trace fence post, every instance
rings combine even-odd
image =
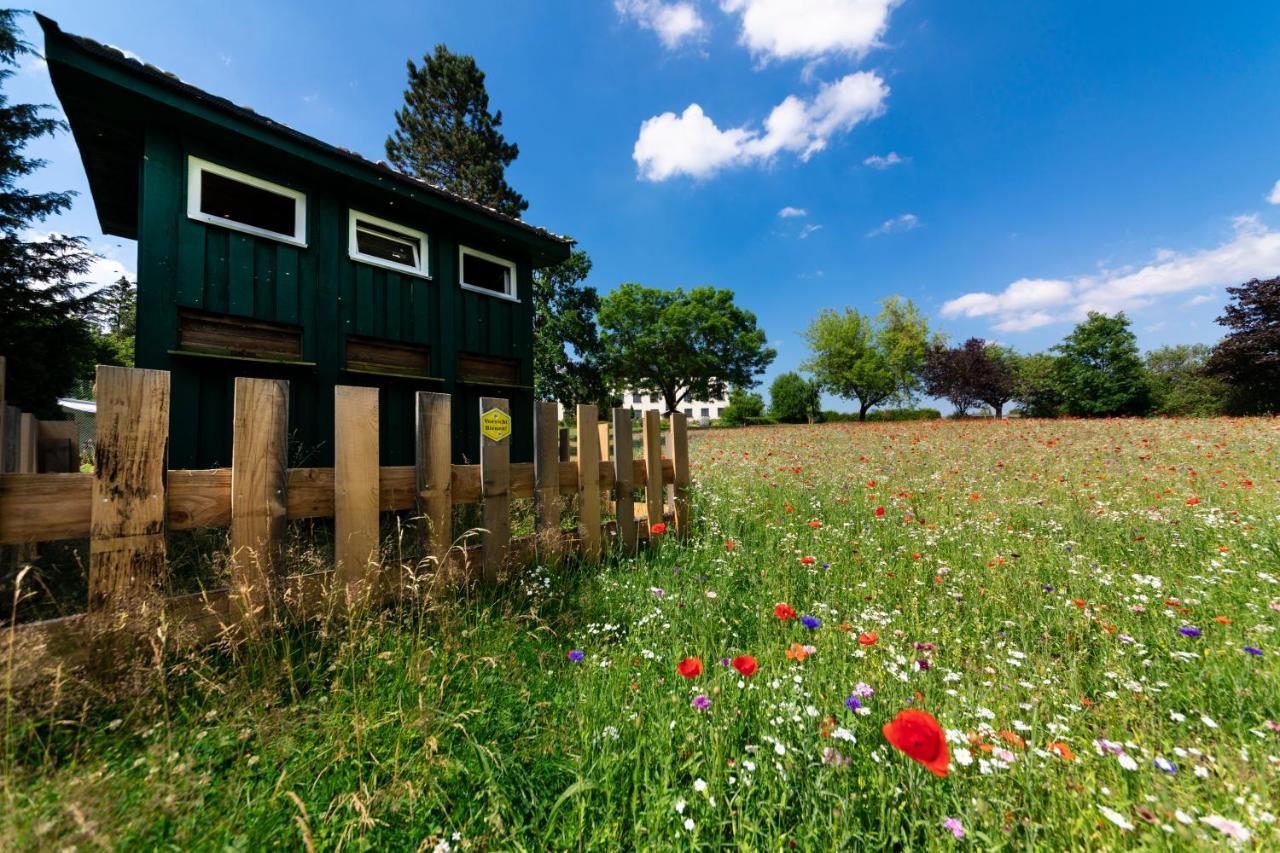
[[[644,412],[643,431],[643,449],[646,465],[646,520],[648,528],[663,521],[663,494],[660,433],[660,414],[655,410],[648,410]]]
[[[591,404],[577,404],[577,444],[579,536],[583,558],[590,560],[598,560],[601,554],[600,499],[601,493],[599,479],[600,459],[597,407]]]
[[[96,375],[97,433],[94,452],[95,466],[90,523],[89,610],[94,613],[123,607],[138,612],[157,602],[166,581],[166,475],[169,422],[170,376],[164,371],[98,366]]]
[[[6,395],[7,362],[5,357],[0,354],[0,474],[7,473],[5,448],[6,424],[6,414],[7,410]]]
[[[627,553],[634,553],[636,545],[636,531],[633,500],[634,482],[632,417],[630,409],[625,407],[615,407],[613,411],[613,455],[615,470],[615,509],[618,531]]]
[[[450,394],[419,391],[416,396],[416,476],[418,513],[423,516],[426,529],[426,552],[437,558],[436,577],[445,577],[445,560],[452,545],[452,491],[451,398]]]
[[[535,405],[534,440],[535,449],[534,472],[536,503],[536,529],[538,546],[554,551],[558,550],[561,543],[560,526],[560,514],[561,510],[560,487],[558,407],[556,403],[538,401]]]
[[[336,579],[344,587],[347,605],[351,605],[370,590],[379,555],[379,431],[378,388],[335,385],[335,442],[334,497]]]
[[[19,459],[17,473],[36,473],[38,468],[38,423],[33,414],[23,412],[19,421],[19,430],[18,449]]]
[[[480,420],[481,424],[480,459],[482,506],[482,523],[486,531],[482,538],[483,545],[482,578],[486,584],[496,583],[505,560],[510,538],[510,441],[511,423],[508,399],[483,397],[480,400]]]
[[[674,481],[667,491],[667,504],[674,516],[677,535],[682,539],[687,538],[689,531],[689,515],[688,496],[689,476],[687,418],[683,413],[674,413],[670,416],[669,431],[667,437],[668,456],[673,460],[674,472]]]
[[[230,600],[232,617],[252,634],[265,616],[270,617],[270,607],[283,572],[283,553],[287,519],[287,437],[289,388],[288,381],[236,377],[234,388],[233,440],[231,480],[231,579]]]

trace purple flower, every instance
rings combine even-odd
[[[812,630],[821,627],[821,621],[816,617],[809,615],[803,616],[801,621],[804,626]]]
[[[1199,629],[1189,626],[1183,626],[1178,629],[1180,634],[1187,637],[1194,638],[1201,637],[1202,633]]]
[[[584,652],[579,649],[575,649],[568,652],[567,657],[569,661],[576,663],[582,661],[584,657]]]
[[[1250,646],[1244,646],[1243,649],[1248,654],[1256,656],[1262,656],[1263,652],[1261,648]]]
[[[1054,592],[1054,587],[1045,583],[1041,588],[1046,592]]]
[[[863,682],[859,682],[855,686],[853,693],[856,696],[866,698],[873,696],[875,691],[867,684]]]
[[[1177,766],[1170,761],[1161,757],[1157,757],[1153,762],[1154,766],[1166,773],[1171,774],[1177,774]]]
[[[657,598],[662,599],[665,595],[665,589],[658,587],[652,587],[651,590],[652,594]]]
[[[732,662],[730,658],[726,657],[722,657],[720,661],[721,665],[726,667],[731,666]]]
[[[956,818],[948,817],[943,823],[943,828],[951,832],[956,840],[965,838],[965,831],[960,820]]]
[[[855,696],[850,696],[845,701],[845,705],[852,711],[856,711],[863,707],[862,702]]]
[[[705,695],[698,695],[692,700],[691,705],[694,709],[701,711],[707,710],[711,705],[711,699]]]
[[[931,668],[930,662],[926,659],[918,659],[917,664],[920,670],[927,670]]]

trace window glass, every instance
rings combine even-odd
[[[511,282],[511,270],[509,266],[464,252],[463,261],[462,282],[468,285],[508,296],[512,293]]]
[[[710,410],[707,408],[701,408],[701,417],[710,417]]]
[[[420,238],[406,236],[393,230],[359,218],[356,227],[356,247],[359,254],[377,258],[416,269],[420,268],[421,246]]]
[[[290,237],[296,234],[296,211],[294,199],[263,188],[249,185],[226,176],[207,171],[201,171],[201,212]]]

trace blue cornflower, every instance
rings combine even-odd
[[[811,629],[816,629],[821,627],[821,621],[816,617],[809,615],[804,615],[801,620],[804,627]]]

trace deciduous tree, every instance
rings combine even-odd
[[[1009,355],[1004,349],[978,338],[971,338],[959,347],[949,348],[939,343],[932,346],[927,352],[922,373],[925,390],[929,395],[948,399],[962,416],[974,404],[980,402],[990,406],[997,418],[1003,416],[1003,407],[1012,398],[1014,386],[1014,373],[1009,361]]]
[[[596,319],[600,301],[596,289],[584,284],[593,264],[585,251],[575,250],[566,261],[535,272],[533,281],[534,309],[534,374],[535,394],[539,399],[559,401],[567,406],[579,403],[595,403],[607,409],[615,400],[606,383],[602,361],[602,353]]]
[[[1203,371],[1212,349],[1203,343],[1160,347],[1145,355],[1145,364],[1152,393],[1153,412],[1164,415],[1209,416],[1221,414],[1228,401],[1229,388],[1222,380]]]
[[[1228,408],[1235,414],[1264,414],[1280,412],[1280,277],[1265,280],[1252,280],[1240,286],[1226,289],[1234,301],[1226,307],[1218,322],[1232,331],[1216,345],[1206,364],[1206,372],[1229,385]]]
[[[780,421],[786,423],[812,423],[820,414],[820,389],[816,383],[806,379],[796,372],[787,372],[776,377],[770,387],[770,415]]]
[[[825,308],[803,333],[813,355],[801,367],[812,373],[821,388],[843,398],[858,400],[860,420],[865,420],[869,409],[889,401],[908,401],[921,386],[920,376],[928,343],[928,326],[911,301],[894,298],[883,301],[881,313],[873,319],[852,308],[840,312]]]
[[[1150,390],[1129,320],[1122,311],[1112,317],[1098,312],[1089,312],[1087,319],[1080,323],[1054,350],[1060,354],[1056,365],[1058,386],[1063,396],[1065,409],[1069,414],[1086,417],[1146,414],[1150,408]]]
[[[678,410],[679,403],[687,399],[716,399],[723,396],[727,387],[751,388],[777,354],[767,346],[765,332],[758,328],[755,315],[735,304],[733,291],[711,287],[665,290],[645,287],[636,283],[625,283],[602,299],[599,312],[600,338],[606,371],[615,386],[661,392],[667,414]]]

